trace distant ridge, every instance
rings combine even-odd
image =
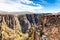
[[[10,12],[0,11],[0,14],[14,14],[12,15],[18,14],[16,15],[21,14],[49,14],[56,15],[60,15],[60,12],[56,13],[35,13],[26,11],[18,12]]]

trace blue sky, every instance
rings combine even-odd
[[[12,12],[16,12],[27,11],[37,13],[47,13],[48,12],[53,13],[60,12],[60,0],[0,0],[0,11],[5,11]]]

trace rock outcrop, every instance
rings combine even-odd
[[[0,40],[42,40],[42,38],[46,37],[48,40],[60,40],[60,15],[56,14],[58,15],[54,15],[49,13],[50,14],[46,14],[42,13],[44,14],[0,14]],[[43,36],[44,34],[44,37]]]

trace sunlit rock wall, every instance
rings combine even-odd
[[[46,17],[47,21],[46,19],[45,27],[43,27],[43,31],[41,32],[45,32],[44,33],[48,38],[48,40],[60,40],[60,15],[52,15],[48,16],[45,16],[44,19]]]
[[[60,40],[60,15],[44,14],[25,14],[23,15],[19,14],[21,15],[16,14],[18,15],[14,14],[0,14],[0,40],[41,40],[45,39],[44,40],[46,39],[51,40]],[[44,35],[44,36],[43,37],[43,35]],[[44,38],[44,37],[45,37],[46,38]],[[42,39],[42,38],[43,38],[43,39]]]

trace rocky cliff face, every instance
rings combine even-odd
[[[0,34],[3,34],[1,35],[0,36],[2,37],[1,40],[22,40],[28,38],[28,34],[27,33],[25,34],[22,33],[21,28],[20,21],[19,21],[17,16],[13,15],[0,15],[0,22],[1,26],[0,24],[1,28],[1,33]]]
[[[0,14],[0,40],[43,40],[43,39],[45,40],[45,39],[48,39],[48,40],[60,40],[60,15],[52,15],[52,14],[23,14],[23,15],[16,14],[16,15],[15,14],[13,15],[13,14]],[[46,38],[44,39],[44,37]],[[44,35],[44,36],[43,36]],[[42,38],[43,38],[43,39]]]

